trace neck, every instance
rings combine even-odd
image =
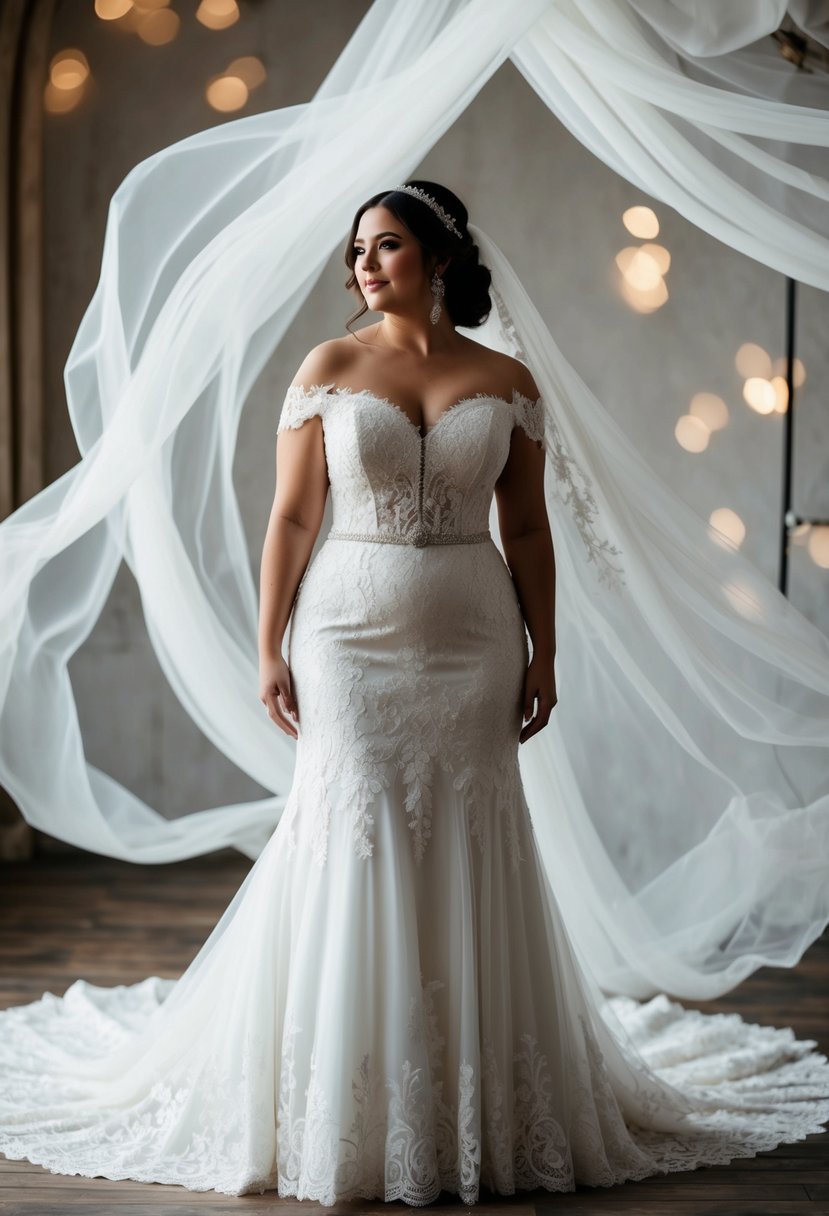
[[[458,336],[444,306],[437,324],[432,324],[428,316],[411,317],[385,313],[377,331],[379,339],[386,346],[405,353],[424,356],[449,349],[458,344]]]

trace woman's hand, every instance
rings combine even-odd
[[[533,712],[533,705],[537,701],[536,715],[522,728],[519,738],[519,743],[523,743],[543,728],[548,722],[551,712],[557,701],[557,697],[554,668],[554,660],[534,653],[526,670],[523,693],[523,718],[530,719]]]
[[[298,710],[293,694],[290,668],[281,655],[268,660],[260,659],[259,673],[260,677],[260,699],[266,707],[270,718],[281,729],[295,739],[298,738],[298,731],[287,715],[292,715],[298,722]]]

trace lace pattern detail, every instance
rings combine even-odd
[[[323,417],[327,406],[331,400],[324,386],[317,385],[310,388],[299,385],[290,385],[286,392],[280,417],[277,428],[277,434],[286,429],[297,429],[312,416],[319,415]]]
[[[514,389],[513,400],[515,412],[515,424],[521,428],[530,439],[543,446],[545,434],[545,410],[542,396],[535,400]]]
[[[546,1042],[532,1021],[532,1009],[512,992],[507,1021],[481,1025],[462,1045],[460,1018],[462,976],[454,970],[417,985],[409,1000],[409,1020],[379,1048],[353,1049],[353,1063],[322,1071],[315,1043],[321,1026],[303,1025],[292,1009],[270,1008],[257,1021],[238,991],[217,992],[203,1024],[196,1009],[186,1050],[142,1061],[142,1076],[131,1075],[132,1094],[121,1086],[118,1105],[88,1104],[89,1088],[79,1064],[108,1057],[111,1078],[135,1062],[135,1035],[151,1028],[164,1046],[164,1005],[177,983],[153,977],[136,985],[101,988],[77,980],[64,994],[0,1012],[0,1150],[11,1160],[26,1159],[63,1175],[154,1182],[234,1195],[270,1190],[331,1204],[359,1199],[426,1204],[446,1188],[472,1205],[481,1183],[503,1196],[522,1189],[572,1190],[575,1184],[600,1186],[749,1157],[824,1131],[829,1118],[829,1061],[788,1029],[747,1024],[736,1014],[701,1014],[660,995],[642,1004],[620,996],[609,1001],[642,1061],[625,1070],[625,1056],[603,1054],[588,1017],[573,1004],[562,1005]],[[232,1011],[238,1020],[223,1026],[220,1045],[209,1038],[209,1026]],[[272,1116],[274,1063],[278,1072],[276,1128]],[[553,1079],[554,1061],[564,1072],[566,1092]],[[274,1052],[274,1026],[285,1025],[278,1050]]]
[[[568,510],[582,539],[588,560],[596,564],[598,579],[610,589],[619,591],[625,584],[622,567],[613,565],[610,556],[621,556],[621,551],[607,540],[599,537],[596,530],[596,520],[598,509],[592,490],[592,482],[581,470],[574,459],[569,453],[555,421],[550,419],[551,442],[549,450],[554,476],[554,494]]]
[[[515,423],[520,394],[514,393],[512,405],[497,396],[481,393],[456,401],[424,435],[406,413],[393,402],[370,391],[323,385],[310,388],[291,385],[279,426],[300,425],[315,412],[323,415],[326,435],[326,456],[334,510],[333,531],[337,534],[398,536],[406,543],[450,543],[450,537],[488,533],[489,513],[495,482],[509,451],[509,433]]]
[[[279,1106],[279,1194],[315,1199],[328,1204],[371,1195],[421,1206],[431,1202],[445,1189],[457,1193],[465,1203],[477,1203],[482,1176],[499,1180],[503,1194],[513,1194],[517,1188],[574,1189],[573,1165],[564,1128],[553,1113],[559,1103],[545,1057],[535,1036],[525,1032],[512,1059],[513,1112],[507,1112],[506,1082],[498,1067],[492,1040],[484,1039],[482,1070],[463,1058],[457,1068],[453,1098],[445,1094],[447,1047],[435,1006],[435,997],[446,985],[431,979],[411,1001],[407,1035],[420,1063],[405,1057],[397,1074],[382,1079],[366,1052],[351,1083],[353,1119],[342,1135],[331,1113],[331,1104],[316,1079],[316,1059],[312,1053],[305,1114],[298,1114],[295,1054],[298,1028],[293,1024],[287,1037]],[[488,1111],[482,1134],[482,1108]]]
[[[448,543],[448,537],[466,531],[484,533],[496,472],[484,497],[480,497],[480,489],[468,496],[468,509],[474,509],[481,528],[462,527],[463,496],[441,467],[427,457],[427,444],[456,412],[477,404],[501,402],[510,405],[512,425],[520,427],[530,439],[546,447],[553,468],[553,495],[568,512],[582,540],[588,560],[595,564],[599,580],[610,589],[620,591],[625,584],[622,567],[610,561],[622,552],[597,532],[598,509],[591,481],[571,455],[552,412],[541,397],[534,400],[514,388],[511,402],[482,392],[462,399],[448,407],[424,437],[405,411],[389,399],[369,391],[333,385],[293,386],[288,388],[278,430],[299,426],[316,413],[324,417],[332,402],[353,404],[355,400],[389,410],[402,420],[410,435],[418,438],[417,469],[410,467],[389,447],[386,474],[376,489],[376,526],[371,529],[339,527],[335,519],[334,536],[370,539],[379,532],[401,536],[401,543],[425,544],[427,537],[437,538],[428,543]],[[511,322],[504,320],[504,301],[494,293],[504,333],[519,358],[523,355]]]
[[[400,787],[415,863],[422,863],[431,835],[436,772],[444,772],[462,801],[472,837],[477,838],[481,851],[489,847],[493,822],[502,830],[514,873],[523,861],[518,823],[522,797],[515,742],[506,752],[493,746],[504,725],[497,704],[487,709],[475,678],[459,686],[430,671],[428,647],[423,643],[407,645],[398,652],[396,669],[378,682],[344,643],[330,645],[323,668],[328,691],[323,714],[318,708],[311,728],[301,740],[297,760],[297,799],[309,823],[309,844],[318,867],[326,866],[332,813],[349,817],[356,856],[367,860],[374,855],[374,817],[371,808],[378,796]],[[489,731],[480,727],[487,716],[492,724]]]

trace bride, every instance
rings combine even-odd
[[[331,1205],[355,1197],[425,1205],[450,1190],[472,1205],[482,1193],[602,1185],[744,1157],[820,1130],[829,1117],[829,1064],[789,1031],[744,1024],[736,1015],[703,1016],[658,996],[645,1003],[605,996],[564,922],[528,809],[518,765],[519,745],[547,726],[555,704],[555,563],[543,488],[548,411],[527,364],[456,333],[484,321],[494,292],[460,198],[435,182],[415,181],[375,195],[357,211],[346,251],[349,282],[383,320],[311,350],[289,388],[278,425],[276,493],[262,553],[259,695],[276,727],[297,741],[293,782],[279,823],[214,930],[182,977],[105,990],[79,980],[64,994],[0,1013],[0,1150],[61,1173],[159,1182],[233,1194],[270,1190]],[[334,525],[311,560],[330,485]],[[487,528],[494,494],[504,558]]]
[[[433,195],[412,185],[394,192],[393,210],[382,204],[386,191],[357,212],[345,259],[353,274],[346,286],[360,291],[367,307],[383,313],[383,322],[317,345],[304,360],[289,392],[288,414],[277,454],[277,489],[264,549],[261,591],[261,698],[278,727],[297,737],[286,713],[297,715],[288,668],[281,656],[282,641],[297,589],[321,525],[329,483],[321,409],[303,409],[303,399],[315,400],[314,385],[343,383],[335,392],[341,409],[360,409],[379,423],[397,424],[385,416],[383,406],[399,413],[421,434],[418,455],[446,413],[478,402],[514,422],[517,404],[541,426],[538,390],[526,364],[456,333],[455,325],[478,326],[490,311],[490,271],[480,264],[470,233],[448,228]],[[520,743],[544,727],[555,704],[554,557],[544,496],[542,439],[533,441],[522,425],[511,430],[508,456],[495,481],[501,540],[519,604],[532,642],[532,658],[524,678],[521,703],[527,713],[537,698],[538,712],[520,733]],[[423,545],[461,540],[439,500],[446,492],[448,476],[438,481],[430,461],[425,474],[421,501],[414,501],[416,470],[402,499],[392,490],[395,513],[407,509],[407,528],[395,533],[395,540]],[[493,638],[493,652],[473,655],[494,681],[498,640]],[[503,689],[478,685],[475,697],[504,702]],[[418,524],[435,532],[424,540],[411,536]],[[504,572],[499,572],[507,601],[513,595]],[[393,466],[385,471],[389,485],[402,471]],[[483,499],[492,487],[475,486],[475,493]],[[397,644],[412,640],[406,624]],[[374,490],[374,498],[389,493],[388,486]],[[466,215],[458,199],[452,196],[456,212]],[[505,711],[513,720],[515,706],[507,701]],[[463,434],[469,413],[458,423]],[[440,195],[451,193],[429,183]],[[448,599],[445,611],[458,610]],[[386,552],[376,560],[393,561]]]

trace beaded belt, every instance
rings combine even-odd
[[[400,544],[421,547],[432,544],[478,543],[492,538],[489,531],[460,535],[431,532],[419,523],[408,535],[386,532],[365,533],[344,531],[333,529],[329,530],[327,539],[338,539]]]

